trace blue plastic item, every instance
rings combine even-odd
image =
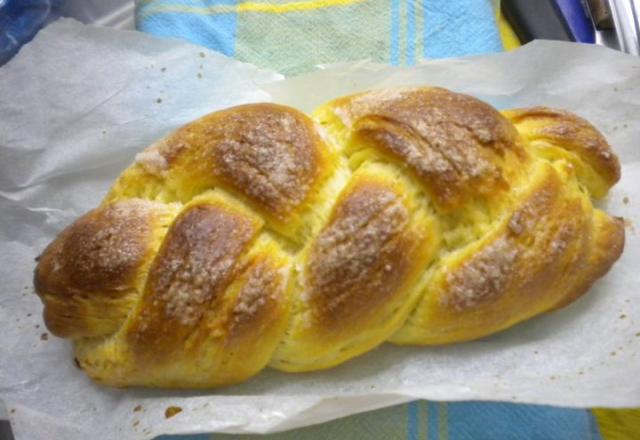
[[[61,4],[63,0],[0,0],[0,66],[4,64],[15,55],[22,45],[26,43],[32,39],[38,31],[47,21]]]
[[[574,37],[575,41],[585,43],[595,43],[595,30],[592,21],[586,12],[584,5],[581,0],[556,0],[557,5],[565,19]]]

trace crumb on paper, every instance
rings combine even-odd
[[[47,341],[48,339],[48,333],[45,332],[40,335],[40,339],[43,341]]]
[[[75,367],[79,369],[82,369],[82,367],[79,361],[75,356],[73,359],[73,360]]]
[[[616,356],[617,352],[615,351],[614,351],[609,354],[612,356]]]
[[[619,319],[624,319],[628,316],[625,314],[621,314],[619,317]]]
[[[166,67],[162,67],[160,70],[161,72],[165,72],[166,71]]]
[[[139,404],[133,408],[133,412],[138,412],[142,410],[142,405]]]
[[[630,219],[626,218],[624,218],[624,226],[630,230],[630,232],[635,233],[635,228],[633,223]]]
[[[138,426],[140,422],[138,421],[140,420],[135,420],[133,423],[133,427],[134,427]]]
[[[557,378],[553,375],[551,375],[550,378],[550,380],[554,380]]]
[[[16,410],[15,408],[14,408],[10,410],[10,414],[15,414]]]
[[[205,53],[203,52],[199,52],[199,56],[202,58],[205,58]]]
[[[31,313],[26,313],[28,314],[25,316],[30,317],[33,315]]]
[[[629,197],[625,196],[623,198],[623,202],[625,205],[629,204]]]
[[[156,101],[156,103],[160,104],[161,102],[162,104],[162,100],[161,98],[157,98]]]
[[[583,375],[584,373],[584,371],[578,371],[578,375]]]
[[[36,329],[39,329],[40,327],[39,323],[38,325],[37,323],[35,326]]]
[[[200,73],[198,73],[197,76],[198,79],[202,79],[203,75]]]
[[[181,412],[182,412],[182,408],[181,407],[173,406],[169,406],[165,411],[165,418],[170,418],[176,415]]]

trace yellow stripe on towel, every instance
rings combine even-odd
[[[284,3],[275,4],[271,3],[245,2],[234,5],[213,5],[206,7],[192,6],[173,4],[152,5],[141,12],[146,16],[159,13],[183,13],[203,15],[212,15],[230,13],[255,12],[264,13],[274,13],[276,14],[312,10],[349,5],[362,2],[364,0],[311,0],[307,1],[295,1]]]
[[[604,440],[626,440],[637,439],[640,434],[640,409],[622,409],[618,410],[606,409],[594,409],[593,412],[598,422],[600,432]]]
[[[496,5],[496,20],[503,45],[505,51],[509,51],[517,48],[521,46],[521,43],[515,33],[509,22],[505,18],[501,11],[499,1]]]

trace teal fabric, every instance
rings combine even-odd
[[[180,436],[160,436],[158,440],[331,440],[351,439],[382,440],[417,440],[421,439],[436,440],[601,440],[596,421],[591,412],[583,410],[533,405],[524,405],[504,403],[470,402],[444,403],[420,401],[347,417],[323,424],[270,435],[245,435],[211,434]]]
[[[424,0],[425,29],[424,34],[424,56],[428,58],[443,58],[472,55],[501,51],[502,45],[495,20],[493,8],[489,1],[467,0]]]
[[[177,4],[189,6],[235,5],[236,0],[216,0],[212,1],[137,2],[136,26],[140,30],[159,37],[180,38],[215,50],[229,56],[234,56],[237,17],[237,13],[224,13],[208,15],[195,13],[163,12],[155,14],[147,14],[148,11],[152,11],[162,6]]]
[[[252,1],[230,0],[138,0],[136,14],[138,29],[157,36],[182,38],[265,68],[272,68],[285,74],[298,73],[312,69],[315,65],[367,58],[396,65],[413,65],[419,59],[470,55],[501,51],[502,47],[491,0],[256,0]]]

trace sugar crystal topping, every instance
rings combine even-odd
[[[314,246],[306,272],[310,288],[306,293],[307,301],[320,302],[324,311],[331,314],[339,312],[340,307],[348,302],[353,304],[392,294],[397,282],[403,277],[404,258],[391,256],[399,252],[401,245],[399,240],[407,226],[409,221],[408,211],[396,194],[385,188],[370,188],[365,186],[354,190],[337,208],[332,222],[320,233]]]
[[[309,191],[316,174],[317,148],[320,137],[312,135],[313,125],[298,119],[288,112],[281,111],[264,114],[259,117],[241,116],[229,118],[221,127],[211,128],[210,133],[213,139],[211,151],[215,166],[213,171],[217,173],[237,190],[261,204],[276,214],[289,211],[303,201]]]
[[[164,310],[166,317],[177,320],[183,326],[192,326],[199,320],[208,304],[219,296],[230,280],[239,256],[255,232],[248,221],[238,215],[227,213],[214,206],[206,205],[196,205],[181,215],[169,232],[150,277],[152,288],[160,303],[165,304]]]
[[[472,256],[458,268],[454,269],[445,276],[448,288],[445,294],[441,299],[444,305],[451,306],[458,311],[475,307],[484,302],[495,298],[506,292],[511,278],[511,274],[517,261],[519,252],[518,246],[503,235]]]

